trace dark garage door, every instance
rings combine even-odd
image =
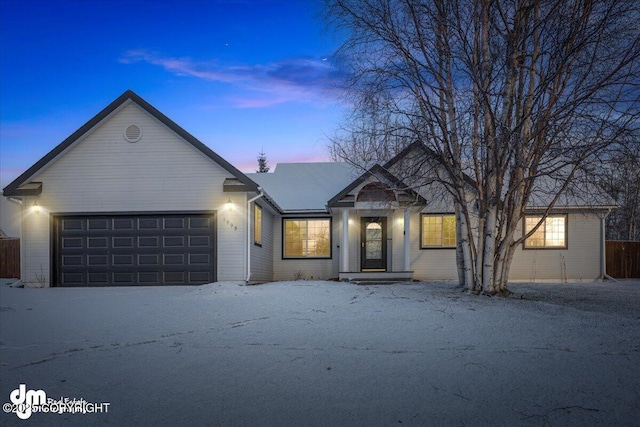
[[[78,216],[66,215],[54,217],[53,242],[53,268],[54,286],[114,286],[203,284],[215,281],[216,240],[215,229],[215,214],[182,214],[91,215]]]

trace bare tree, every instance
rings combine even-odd
[[[361,131],[333,142],[333,155],[354,161],[354,154],[373,152],[376,156],[397,151],[393,144],[399,141],[420,141],[433,171],[456,204],[459,278],[470,290],[506,294],[509,269],[516,246],[534,233],[560,198],[567,194],[576,179],[583,179],[582,169],[609,148],[619,136],[638,126],[640,84],[640,14],[638,2],[617,0],[326,0],[328,22],[348,35],[338,57],[352,74],[346,91],[359,119],[366,116],[372,120],[350,124]],[[527,206],[534,202],[544,208],[541,221],[524,236],[515,234]],[[423,178],[426,172],[418,167],[417,174]]]
[[[613,240],[640,240],[640,142],[640,138],[636,134],[628,143],[619,145],[618,149],[613,152],[611,157],[604,159],[599,170],[599,183],[620,206],[607,219],[607,238]]]

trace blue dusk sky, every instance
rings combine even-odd
[[[341,40],[327,30],[321,18],[321,5],[313,0],[40,0],[0,0],[0,185],[4,187],[126,90],[131,89],[243,172],[255,172],[258,153],[263,149],[271,167],[280,162],[329,160],[327,146],[328,140],[346,113],[334,87],[342,76],[331,60]]]

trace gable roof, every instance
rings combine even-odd
[[[33,165],[7,186],[3,189],[4,196],[19,196],[34,195],[33,190],[27,191],[24,185],[29,183],[29,179],[54,160],[79,139],[129,100],[135,103],[205,155],[219,165],[245,185],[246,191],[258,191],[258,185],[232,165],[217,154],[204,144],[158,110],[131,90],[127,90],[105,108]]]
[[[554,209],[609,209],[617,207],[615,201],[598,185],[588,178],[586,172],[581,171],[574,177],[574,181],[560,195],[554,206]],[[434,160],[437,165],[442,165],[443,161],[441,156],[420,141],[414,141],[399,152],[382,166],[376,164],[365,172],[357,179],[330,200],[327,206],[332,207],[352,206],[353,202],[341,202],[340,200],[365,180],[375,174],[379,174],[390,180],[398,188],[406,188],[408,193],[414,196],[414,191],[390,171],[395,166],[412,152],[416,151]],[[526,208],[532,210],[538,210],[546,207],[552,202],[553,196],[563,184],[562,177],[554,178],[547,176],[541,176],[536,179],[536,184]],[[463,172],[463,180],[474,193],[477,187],[476,181],[467,174]],[[420,197],[416,200],[424,200]]]
[[[583,209],[609,209],[618,207],[615,201],[596,183],[592,180],[584,170],[579,170],[570,185],[560,195],[554,205],[554,209],[572,209],[576,208]],[[536,182],[526,209],[537,210],[545,208],[551,203],[555,195],[561,188],[564,183],[563,179],[568,173],[563,175],[560,170],[555,178],[547,175],[543,175],[536,178]],[[437,153],[419,141],[415,141],[406,147],[383,166],[386,170],[392,166],[415,149],[420,150],[428,157],[435,160],[439,164],[444,164],[441,155]],[[474,193],[478,186],[474,178],[463,172],[463,180]]]
[[[369,178],[377,175],[381,175],[386,179],[393,183],[396,188],[402,189],[412,197],[422,203],[426,202],[421,196],[405,184],[385,168],[378,164],[376,164],[363,173],[356,179],[353,181],[341,191],[329,200],[327,204],[330,207],[352,207],[353,203],[343,204],[345,203],[339,201],[358,186],[364,182]]]
[[[357,171],[351,164],[340,162],[322,162],[318,163],[278,163],[273,172],[265,173],[255,173],[247,174],[251,179],[259,184],[269,196],[273,198],[284,212],[297,212],[320,211],[325,212],[327,202],[335,193],[336,189],[346,187],[357,175]]]

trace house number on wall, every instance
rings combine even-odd
[[[225,217],[224,219],[223,217],[224,222],[232,228],[232,229],[237,230],[237,226],[235,225],[231,222]]]

